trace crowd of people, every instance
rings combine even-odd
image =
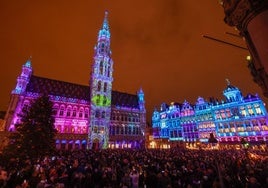
[[[190,150],[178,148],[166,150],[157,149],[145,150],[112,150],[108,149],[95,151],[91,150],[59,151],[55,154],[34,160],[30,159],[26,159],[22,161],[18,159],[12,159],[7,163],[0,163],[0,187],[17,188],[31,187],[32,188],[56,187],[63,188],[86,188],[90,187],[95,188],[152,188],[209,188],[228,187],[240,188],[263,188],[268,187],[268,164],[267,151],[223,150]]]

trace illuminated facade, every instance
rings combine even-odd
[[[162,104],[160,110],[155,109],[152,116],[152,121],[153,135],[154,139],[167,139],[171,142],[174,141],[195,142],[199,141],[204,143],[208,142],[209,136],[212,132],[220,143],[239,143],[242,138],[246,138],[250,143],[259,142],[268,142],[268,116],[263,102],[256,93],[256,95],[249,94],[243,98],[241,91],[236,87],[231,85],[228,80],[227,88],[223,92],[225,99],[220,102],[217,100],[211,98],[209,102],[200,97],[197,100],[196,105],[191,105],[186,100],[183,104],[175,103],[170,103],[172,105]]]
[[[93,60],[92,70],[90,80],[90,86],[86,86],[37,76],[33,75],[33,70],[30,59],[23,65],[21,74],[17,79],[17,84],[11,95],[10,103],[5,118],[6,122],[5,126],[5,130],[10,132],[15,131],[15,124],[20,120],[18,116],[24,106],[29,105],[32,100],[38,97],[43,93],[48,94],[51,100],[54,104],[53,106],[55,113],[55,127],[58,131],[56,143],[57,148],[66,149],[81,149],[130,148],[139,148],[144,147],[145,141],[146,112],[145,107],[144,93],[141,88],[136,94],[129,94],[112,90],[113,72],[113,62],[111,57],[110,42],[110,34],[108,22],[108,14],[106,11],[102,27],[99,32]]]

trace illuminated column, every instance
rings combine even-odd
[[[255,82],[261,87],[263,91],[265,96],[268,97],[268,80],[267,76],[268,68],[268,51],[267,53],[268,45],[268,0],[238,0],[234,1],[226,0],[222,0],[221,3],[224,9],[225,17],[225,21],[228,25],[236,27],[240,32],[241,36],[243,36],[247,44],[249,50],[252,57],[251,62],[249,62],[249,66]]]
[[[113,61],[111,57],[110,42],[110,34],[108,20],[108,12],[105,12],[105,16],[102,27],[99,32],[97,44],[95,47],[95,52],[91,75],[90,86],[90,126],[88,134],[88,149],[103,149],[108,148],[109,134],[110,121],[111,111],[111,103],[112,83],[113,79],[112,75],[113,71]]]

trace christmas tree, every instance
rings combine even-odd
[[[10,138],[10,143],[4,150],[4,155],[11,157],[18,157],[22,159],[27,158],[31,158],[33,159],[44,156],[44,155],[53,153],[55,150],[55,138],[56,130],[54,127],[54,121],[55,121],[53,113],[53,104],[46,95],[42,95],[42,96],[38,98],[29,105],[24,107],[20,116],[20,120],[18,124],[16,124],[16,131],[10,135],[9,140]]]

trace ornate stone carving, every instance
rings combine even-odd
[[[253,81],[258,84],[261,88],[265,97],[268,97],[268,76],[264,70],[264,68],[256,69],[255,65],[254,65],[253,61],[249,61],[248,63],[248,67],[253,78]]]
[[[241,30],[245,29],[248,22],[252,17],[260,12],[265,9],[268,9],[268,0],[222,0],[222,5],[224,9],[225,16],[224,20],[228,25],[237,27],[240,31]]]

